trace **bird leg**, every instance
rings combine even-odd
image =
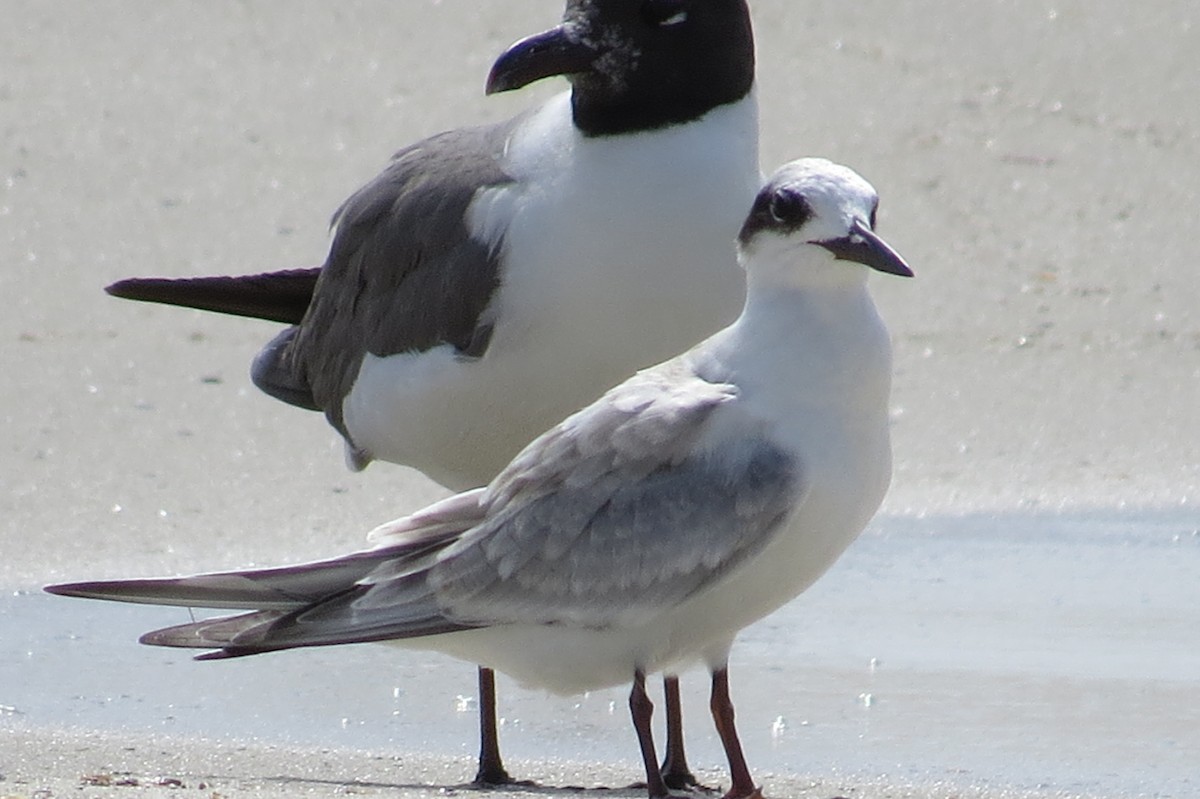
[[[517,784],[533,784],[516,781],[508,773],[503,765],[499,749],[496,709],[495,677],[493,669],[480,666],[478,670],[480,729],[480,744],[479,767],[472,784],[482,787],[492,787]]]
[[[734,708],[729,694],[728,677],[728,668],[725,666],[713,672],[710,706],[716,729],[726,754],[730,770],[731,786],[722,799],[762,799],[761,791],[754,783],[748,770],[734,723]]]
[[[634,682],[630,693],[629,704],[633,723],[639,742],[646,772],[646,785],[650,799],[663,799],[670,795],[659,766],[652,734],[651,723],[653,711],[653,704],[645,690],[645,673],[639,669],[635,671]]]
[[[663,681],[665,700],[666,724],[666,753],[661,768],[663,780],[669,788],[685,790],[692,789],[708,790],[707,786],[700,784],[690,770],[686,758],[684,747],[680,691],[678,677],[671,675],[664,675]]]

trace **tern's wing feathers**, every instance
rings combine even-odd
[[[421,559],[405,553],[381,563],[342,592],[290,613],[263,612],[155,632],[143,639],[149,643],[223,648],[209,657],[230,657],[285,648],[413,637],[493,625],[549,623],[597,627],[639,623],[712,584],[739,562],[761,549],[796,500],[801,483],[796,462],[762,437],[734,435],[724,442],[709,429],[714,410],[737,399],[736,388],[702,380],[677,361],[640,374],[532,443],[487,490],[450,498],[414,516],[384,526],[373,534],[382,546],[373,553],[387,553],[389,541],[406,541],[420,531],[456,539],[454,543]]]
[[[765,545],[804,490],[799,464],[755,428],[754,419],[714,420],[720,407],[738,402],[736,387],[700,379],[683,360],[677,360],[637,375],[532,443],[489,488],[452,497],[410,517],[383,526],[373,533],[376,549],[308,566],[157,581],[57,586],[55,593],[159,603],[261,608],[259,612],[158,631],[143,638],[149,644],[222,648],[213,657],[237,656],[278,649],[413,637],[493,625],[550,623],[594,627],[638,624],[706,588]]]
[[[456,496],[376,531],[380,546],[335,559],[280,568],[208,574],[177,578],[88,582],[48,586],[46,590],[53,594],[139,603],[210,608],[255,608],[255,613],[206,620],[150,632],[140,638],[143,643],[162,646],[224,649],[209,657],[229,657],[294,647],[370,641],[463,629],[467,626],[445,618],[423,576],[438,552],[458,538],[465,528],[451,519],[457,512],[468,526],[478,515],[478,491]],[[380,582],[389,586],[383,613],[372,588]]]
[[[46,590],[54,594],[139,603],[209,608],[257,609],[252,613],[206,620],[149,632],[140,639],[144,643],[158,646],[223,649],[210,657],[229,657],[294,647],[370,641],[446,632],[471,627],[445,617],[424,575],[439,553],[482,517],[481,489],[450,497],[408,517],[383,525],[370,534],[377,547],[334,559],[279,568],[208,574],[177,578],[86,582],[48,586]],[[376,585],[387,585],[387,591],[375,592]]]
[[[801,484],[798,464],[746,421],[729,437],[713,429],[713,416],[721,406],[738,401],[734,386],[703,381],[680,359],[640,374],[530,445],[491,486],[489,517],[439,557],[429,576],[441,599],[459,618],[487,622],[561,623],[594,626],[619,625],[675,604],[708,586],[748,556],[760,550],[797,499]]]
[[[161,646],[221,649],[200,659],[235,657],[283,649],[378,641],[451,632],[478,626],[458,622],[446,616],[426,581],[417,575],[388,580],[382,596],[375,585],[360,583],[315,603],[292,611],[265,610],[237,616],[207,620],[154,631],[141,637],[141,643]]]
[[[53,594],[133,603],[208,608],[271,610],[296,610],[343,593],[382,569],[384,574],[390,576],[398,574],[397,564],[406,564],[415,571],[428,566],[433,555],[457,539],[463,528],[452,526],[439,517],[425,527],[410,526],[394,531],[374,549],[327,560],[274,568],[244,570],[170,578],[114,580],[71,583],[47,586],[45,590]],[[464,509],[478,492],[464,494]],[[436,504],[422,514],[436,509]]]

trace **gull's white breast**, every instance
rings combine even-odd
[[[495,243],[502,233],[504,262],[500,287],[487,314],[496,323],[488,351],[478,360],[459,359],[448,345],[427,352],[378,357],[368,355],[343,408],[352,438],[378,458],[412,465],[449,487],[462,488],[486,483],[531,439],[641,368],[676,354],[733,320],[741,306],[745,280],[736,262],[734,239],[759,183],[755,97],[710,112],[699,122],[630,136],[583,138],[571,123],[569,93],[546,103],[518,128],[508,145],[505,168],[517,180],[508,186],[482,191],[470,207],[470,225],[478,239]]]

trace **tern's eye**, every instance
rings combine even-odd
[[[688,0],[644,0],[641,9],[642,18],[647,24],[659,27],[669,27],[685,23],[688,17],[687,7],[689,3]]]
[[[876,230],[877,220],[878,200],[872,206],[868,221],[872,231]]]
[[[793,229],[797,228],[806,222],[812,215],[812,210],[807,200],[801,195],[785,191],[775,193],[770,202],[770,214],[775,222]]]

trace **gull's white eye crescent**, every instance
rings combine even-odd
[[[686,9],[687,0],[644,0],[642,7],[642,16],[647,23],[660,27],[672,27],[686,22],[688,18],[688,13]]]

